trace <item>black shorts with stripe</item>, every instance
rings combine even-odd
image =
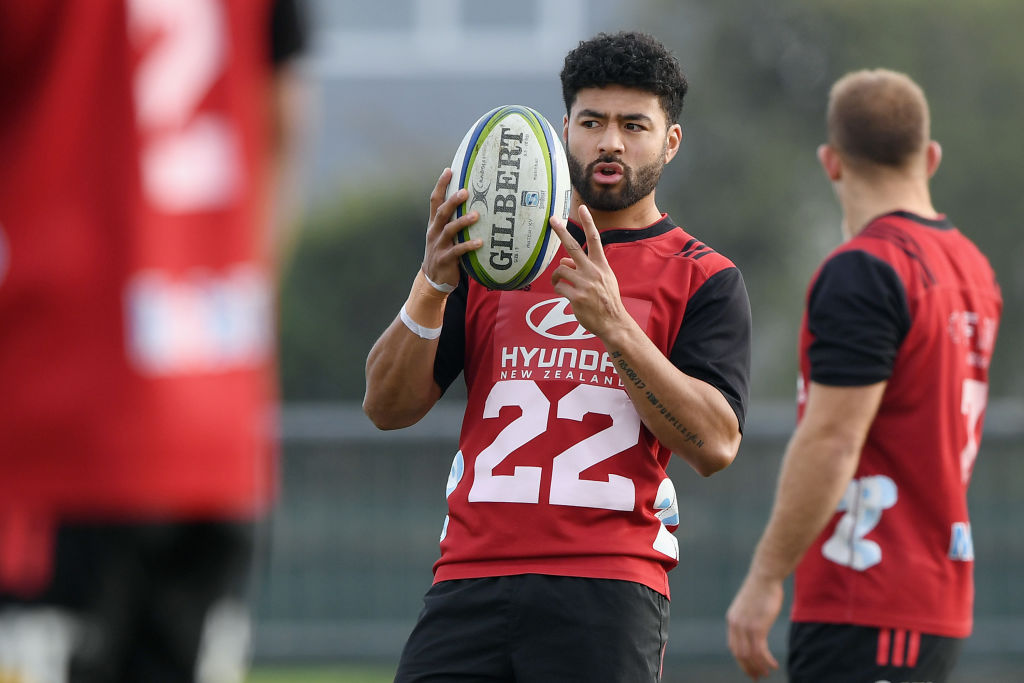
[[[881,628],[842,624],[794,622],[790,629],[787,667],[790,683],[942,683],[947,681],[959,657],[963,643],[962,639],[925,634],[914,630]]]

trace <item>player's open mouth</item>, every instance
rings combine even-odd
[[[614,163],[599,163],[594,167],[593,178],[596,183],[601,184],[613,184],[619,181],[623,176],[623,168],[620,164]]]

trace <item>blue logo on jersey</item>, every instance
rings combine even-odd
[[[446,486],[446,499],[455,490],[462,478],[464,473],[464,457],[460,449],[456,454],[453,460]]]
[[[974,554],[973,543],[970,524],[961,522],[957,522],[952,524],[949,558],[955,561],[974,561]]]

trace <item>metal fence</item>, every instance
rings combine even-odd
[[[438,553],[438,539],[445,512],[444,488],[461,422],[461,403],[443,401],[417,426],[394,432],[378,432],[355,405],[290,405],[283,410],[282,494],[267,528],[256,588],[257,604],[255,650],[256,661],[395,661],[418,612]],[[755,404],[751,409],[740,454],[733,466],[705,480],[680,461],[670,467],[680,503],[680,565],[670,574],[673,599],[668,661],[724,658],[726,652],[724,613],[749,563],[750,554],[769,513],[780,458],[794,422],[792,405]],[[986,430],[970,493],[976,560],[976,629],[965,650],[965,659],[981,662],[1024,663],[1024,401],[999,401],[989,407]],[[771,634],[778,653],[784,650],[785,618]]]

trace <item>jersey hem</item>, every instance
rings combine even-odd
[[[527,574],[537,574],[585,578],[622,580],[637,583],[648,587],[671,600],[667,574],[661,566],[647,561],[628,558],[590,557],[585,559],[585,564],[580,563],[584,558],[575,557],[570,559],[556,560],[547,559],[542,562],[535,560],[511,560],[466,562],[440,565],[436,567],[433,583],[457,579],[483,578]]]
[[[812,623],[844,624],[877,628],[913,630],[930,635],[954,638],[968,638],[972,631],[972,620],[956,622],[937,622],[924,619],[917,619],[885,614],[866,614],[847,615],[843,618],[836,618],[833,613],[816,610],[801,609],[792,611],[791,622]]]

